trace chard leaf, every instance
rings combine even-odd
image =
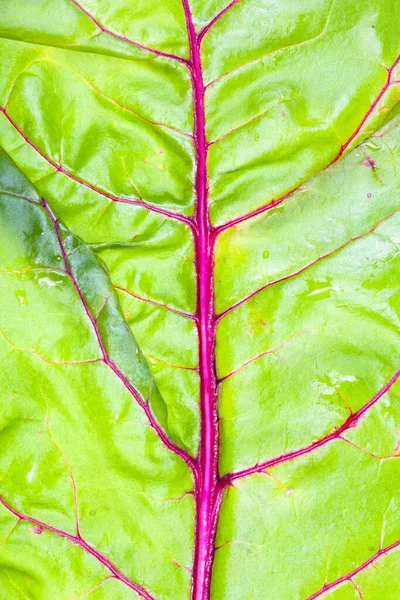
[[[3,400],[0,415],[0,592],[5,600],[145,599],[150,600],[398,600],[400,556],[400,300],[398,276],[400,264],[400,15],[396,0],[357,1],[353,0],[231,0],[150,0],[145,3],[123,0],[0,0],[0,385]]]

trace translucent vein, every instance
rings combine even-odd
[[[13,349],[21,352],[25,352],[33,355],[39,359],[47,363],[54,366],[65,366],[84,365],[96,363],[101,362],[101,359],[90,359],[78,361],[55,361],[48,358],[42,355],[38,352],[32,349],[25,348],[20,346],[16,344],[6,337],[3,331],[0,330],[0,337],[6,341]]]
[[[104,578],[90,588],[86,590],[80,594],[69,599],[70,600],[77,600],[86,596],[101,586],[107,581],[114,578],[113,576],[109,576]]]
[[[268,114],[268,113],[279,105],[288,101],[291,98],[282,98],[268,107],[268,108],[251,118],[230,130],[218,138],[214,140],[209,142],[209,146],[211,146],[218,143],[235,132],[244,128],[249,124],[255,121],[260,119],[264,116]]]

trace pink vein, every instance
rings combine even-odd
[[[336,587],[345,582],[350,581],[359,573],[364,570],[382,556],[386,554],[400,546],[400,540],[386,547],[381,549],[369,559],[351,572],[347,575],[343,576],[332,582],[328,584],[326,584],[319,590],[310,596],[307,600],[314,600],[322,595],[328,591]]]
[[[400,54],[391,67],[387,69],[387,73],[388,73],[386,82],[373,103],[370,106],[357,128],[347,141],[342,145],[340,150],[336,157],[334,158],[328,166],[332,165],[339,160],[345,151],[355,138],[360,132],[363,126],[367,120],[371,115],[383,96],[390,86],[392,82],[391,81],[392,75],[400,61]]]
[[[102,32],[129,44],[158,56],[172,59],[181,63],[188,67],[188,60],[176,55],[168,53],[149,47],[137,42],[130,39],[120,34],[114,32],[106,28],[86,9],[79,3],[75,0],[70,1],[91,20]]]
[[[153,212],[159,213],[169,218],[181,221],[193,228],[193,220],[189,217],[167,210],[152,204],[150,204],[141,199],[136,200],[118,197],[103,191],[97,188],[91,184],[85,181],[80,179],[45,155],[23,132],[7,112],[6,108],[0,106],[0,112],[4,114],[8,121],[30,146],[47,162],[57,171],[63,174],[72,180],[81,185],[116,203],[123,203],[135,205],[146,209]]]
[[[104,363],[113,371],[143,410],[147,417],[150,424],[166,447],[180,457],[187,463],[196,479],[198,470],[196,461],[186,452],[181,448],[172,442],[167,436],[156,420],[151,411],[148,403],[143,400],[137,391],[122,372],[109,357],[100,333],[97,323],[90,310],[85,298],[73,273],[70,266],[68,257],[61,238],[58,223],[46,201],[44,199],[42,204],[49,216],[53,224],[65,265],[66,271],[79,297],[87,316],[91,323],[103,356]]]
[[[147,298],[143,297],[132,292],[123,287],[114,284],[114,287],[119,290],[134,298],[144,302],[149,303],[167,310],[183,317],[188,318],[193,320],[197,320],[197,316],[192,314],[181,311],[170,306],[154,300]]]
[[[332,256],[356,241],[361,239],[373,233],[382,224],[400,212],[399,208],[383,218],[370,229],[366,232],[352,237],[348,240],[336,248],[325,254],[320,256],[316,259],[296,271],[270,282],[259,288],[247,296],[226,309],[217,316],[217,320],[219,320],[238,307],[242,305],[257,295],[264,290],[274,285],[291,279],[301,274],[307,270],[321,262],[323,260]]]
[[[400,377],[400,368],[378,393],[367,403],[357,411],[351,414],[348,418],[340,427],[329,434],[305,447],[292,451],[242,470],[230,473],[226,475],[222,478],[223,485],[228,485],[235,480],[257,473],[261,473],[267,469],[307,454],[325,445],[330,442],[339,438],[346,431],[356,426],[361,417],[387,393]]]
[[[122,574],[108,559],[92,546],[85,541],[80,535],[73,535],[57,528],[51,526],[32,517],[23,514],[12,508],[1,495],[0,498],[0,503],[9,511],[20,520],[28,522],[68,540],[74,544],[79,546],[85,551],[96,559],[111,572],[114,577],[136,592],[138,595],[146,600],[155,600],[153,596],[148,593],[145,589],[139,586]]]
[[[218,21],[236,4],[240,1],[238,0],[232,0],[229,4],[214,17],[200,32],[197,37],[199,45],[202,41],[204,37],[213,26]]]
[[[370,106],[355,130],[344,144],[342,144],[338,153],[325,168],[329,167],[338,161],[342,156],[349,146],[361,131],[365,123],[372,114],[385,93],[393,83],[397,83],[391,81],[392,74],[400,61],[400,54],[391,67],[387,69],[388,75],[387,80],[372,104]],[[262,206],[255,210],[239,217],[233,219],[221,225],[214,228],[215,234],[217,235],[227,229],[237,225],[272,209],[280,204],[295,193],[299,189],[301,184],[300,184],[281,197],[273,201],[266,205]]]

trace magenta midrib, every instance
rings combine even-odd
[[[190,71],[192,79],[194,114],[194,138],[196,157],[196,181],[195,228],[194,228],[197,301],[196,315],[197,319],[199,346],[200,400],[200,446],[198,460],[200,471],[199,480],[195,490],[196,512],[196,525],[193,555],[192,600],[207,600],[210,596],[211,573],[214,553],[214,539],[217,517],[217,508],[220,497],[219,491],[218,458],[219,449],[217,404],[216,400],[217,388],[215,360],[214,272],[214,241],[208,206],[207,144],[204,101],[204,87],[200,48],[201,36],[197,36],[193,21],[189,0],[182,0],[186,21],[190,50]]]

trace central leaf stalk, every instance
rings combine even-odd
[[[214,553],[214,540],[219,501],[218,455],[219,449],[217,403],[217,385],[215,365],[214,270],[214,236],[209,217],[208,202],[207,151],[204,100],[205,90],[204,86],[200,50],[201,40],[196,34],[188,0],[182,0],[186,18],[190,48],[190,67],[193,89],[194,117],[194,139],[196,155],[196,178],[195,241],[197,288],[197,316],[199,339],[199,354],[201,433],[199,459],[200,470],[196,490],[196,505],[197,511],[192,590],[192,600],[207,600],[210,595],[210,586],[211,572]]]

